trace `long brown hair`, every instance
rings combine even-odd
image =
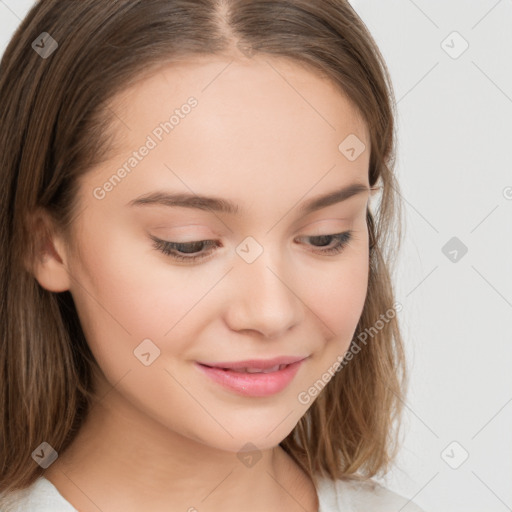
[[[30,455],[44,441],[61,453],[73,441],[93,401],[93,373],[99,368],[86,342],[70,292],[53,293],[40,286],[24,262],[37,256],[38,246],[30,216],[40,208],[48,212],[62,231],[69,233],[78,210],[76,200],[80,177],[103,160],[115,143],[109,128],[114,117],[107,104],[118,93],[159,66],[195,55],[227,55],[234,58],[253,52],[288,57],[333,80],[363,115],[371,134],[371,154],[368,172],[370,186],[381,186],[380,202],[374,212],[367,210],[370,245],[369,278],[366,302],[351,345],[357,344],[358,337],[373,327],[370,341],[359,345],[359,352],[341,366],[281,446],[312,478],[319,473],[333,478],[362,479],[386,472],[398,449],[398,431],[393,423],[398,420],[407,382],[403,346],[396,314],[376,330],[375,323],[394,305],[391,265],[400,242],[400,202],[393,172],[395,148],[394,97],[391,82],[384,60],[362,20],[346,0],[85,0],[77,1],[41,0],[34,5],[13,36],[0,63],[0,228],[1,232],[0,257],[0,417],[3,425],[0,436],[0,492],[26,488],[43,472]],[[41,56],[31,44],[45,31],[59,44],[53,55]]]

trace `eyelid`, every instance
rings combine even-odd
[[[204,244],[207,246],[219,246],[218,241],[214,240],[195,240],[188,242],[179,242],[162,240],[150,235],[150,237],[153,241],[153,247],[163,253],[174,261],[193,265],[196,261],[205,262],[214,257],[216,250],[200,251],[189,253],[177,251],[175,246],[195,244]],[[349,246],[354,239],[354,231],[351,229],[340,232],[311,235],[304,235],[297,237],[297,239],[310,238],[319,238],[326,237],[331,238],[336,242],[334,246],[315,246],[319,248],[310,252],[314,254],[319,254],[320,256],[331,257],[335,256],[343,252],[347,246]],[[192,254],[187,257],[186,254]]]
[[[195,237],[192,241],[197,241],[199,237],[217,237],[221,236],[217,230],[204,224],[185,224],[177,226],[173,225],[171,226],[165,226],[165,225],[153,227],[150,231],[157,231],[163,234],[162,235],[170,238],[178,236],[183,236],[189,235],[191,230],[193,234],[189,236]],[[180,234],[184,232],[184,235]],[[149,231],[147,231],[148,235]],[[177,233],[173,232],[177,231]]]
[[[338,222],[345,223],[349,222],[352,223],[356,221],[362,214],[366,214],[366,210],[362,213],[359,209],[357,210],[350,209],[341,211],[337,216],[336,213],[329,213],[329,217],[325,217],[326,213],[322,211],[313,212],[307,215],[306,217],[295,222],[290,227],[290,232],[295,231],[301,231],[310,229],[311,227],[324,222],[331,222],[329,223]],[[337,207],[339,208],[342,203],[339,203],[325,208],[325,210],[333,209]],[[325,228],[328,229],[339,229],[337,228]]]
[[[352,231],[355,224],[355,219],[337,217],[327,219],[323,218],[319,220],[302,224],[302,226],[298,228],[294,228],[291,233],[295,232],[299,233],[293,237],[295,238],[314,237],[338,234],[344,232]]]
[[[296,231],[309,231],[308,234],[297,235],[301,238],[308,237],[328,236],[341,233],[343,231],[350,231],[352,228],[352,222],[349,228],[351,229],[345,229],[333,227],[324,227],[317,225],[323,222],[336,221],[346,221],[350,219],[337,217],[327,219],[323,218],[319,220],[306,224]],[[157,239],[160,241],[175,244],[188,244],[202,242],[206,242],[211,243],[216,241],[215,238],[222,238],[223,235],[213,229],[208,229],[212,234],[204,234],[204,235],[196,233],[192,234],[188,233],[179,236],[175,234],[166,233],[162,235],[164,239]],[[179,227],[186,229],[191,226],[196,226],[196,224],[188,224]],[[157,230],[162,229],[166,230],[167,226],[160,226],[152,229]],[[145,231],[151,239],[155,240],[155,238],[149,231]],[[180,239],[181,236],[188,238],[187,240]],[[180,238],[177,240],[172,240],[172,238]],[[173,227],[168,230],[176,229]]]

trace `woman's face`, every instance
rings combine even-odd
[[[368,234],[366,220],[368,189],[342,200],[325,202],[315,209],[302,208],[316,198],[356,184],[368,187],[369,137],[366,126],[349,102],[329,81],[285,59],[255,58],[240,62],[209,58],[167,67],[118,96],[110,106],[116,117],[115,132],[123,150],[82,178],[74,235],[81,252],[65,253],[69,284],[88,343],[108,381],[142,421],[146,418],[179,435],[222,450],[237,451],[249,442],[262,449],[278,445],[289,433],[317,397],[310,389],[347,351],[365,302],[368,278]],[[247,384],[243,390],[240,374],[233,376],[234,389],[220,384],[198,364],[275,358],[281,356],[303,359],[292,379],[280,390],[284,379],[275,375],[245,375]],[[190,196],[176,206],[165,195]],[[223,203],[208,201],[206,209],[198,196],[215,198]],[[196,260],[176,260],[174,254],[187,258],[198,256]],[[351,238],[331,236],[350,231]],[[217,207],[232,203],[233,211]],[[160,201],[140,201],[150,196]]]

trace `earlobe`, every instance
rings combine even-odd
[[[33,219],[31,223],[33,236],[33,250],[32,254],[27,255],[28,261],[26,261],[25,266],[43,288],[53,292],[62,292],[70,289],[70,281],[65,250],[65,245],[52,227],[51,222],[48,217],[44,212],[39,212]]]

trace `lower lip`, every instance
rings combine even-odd
[[[196,364],[206,375],[216,382],[244,396],[259,397],[269,396],[277,393],[283,390],[293,379],[304,359],[291,364],[280,370],[269,373],[244,373],[210,367],[197,363]]]

